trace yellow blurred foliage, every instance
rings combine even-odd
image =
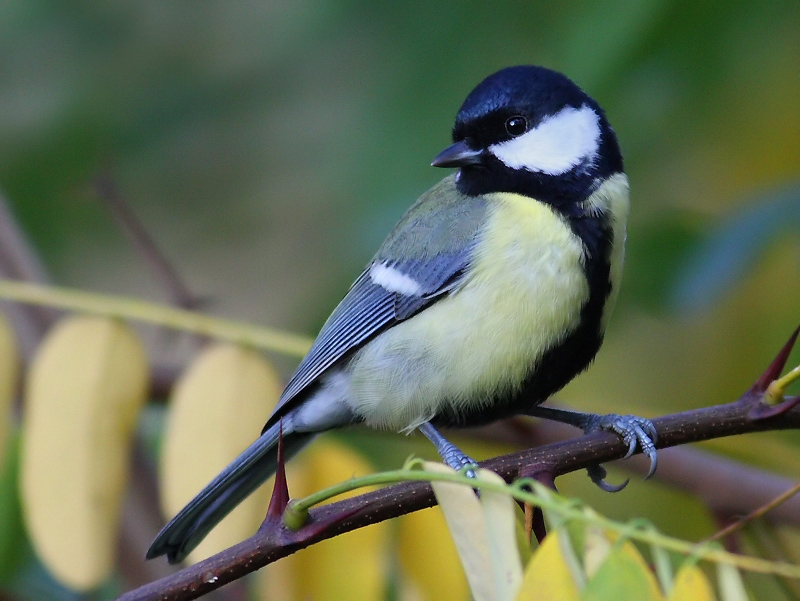
[[[716,601],[713,589],[710,583],[701,569],[695,565],[683,565],[676,575],[673,588],[668,597],[668,601]]]
[[[391,523],[383,522],[330,539],[302,550],[262,569],[258,574],[256,582],[258,598],[267,601],[372,601],[384,598],[388,589],[389,557],[392,529]],[[316,441],[287,467],[288,487],[293,498],[298,498],[347,479],[372,473],[373,469],[360,455],[340,443],[324,438]],[[362,493],[363,489],[344,496]]]
[[[551,531],[536,551],[526,567],[522,586],[515,601],[577,601],[580,597],[580,593],[571,570],[565,559],[565,551],[562,546],[564,542],[556,531]]]
[[[258,351],[229,344],[216,344],[201,353],[181,377],[174,388],[169,408],[169,416],[163,444],[160,475],[161,502],[166,517],[172,517],[231,461],[258,437],[282,390],[282,382],[274,368]],[[189,556],[189,562],[195,562],[240,542],[254,533],[264,517],[270,490],[263,485],[216,526]]]
[[[402,598],[406,601],[418,600],[467,601],[470,597],[468,585],[454,544],[441,511],[437,506],[401,517],[397,524],[398,538],[397,553],[402,572]]]
[[[36,553],[57,579],[68,587],[82,591],[98,587],[110,574],[115,562],[119,514],[128,478],[131,443],[139,412],[146,395],[148,384],[147,358],[137,336],[124,323],[110,318],[74,316],[63,320],[51,330],[40,347],[28,373],[22,434],[21,491],[25,521]]]

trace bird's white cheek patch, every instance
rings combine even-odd
[[[370,269],[369,275],[373,283],[382,287],[387,291],[398,293],[409,296],[420,296],[422,293],[422,289],[419,283],[407,275],[384,263],[374,263]]]
[[[545,119],[535,128],[518,137],[489,147],[489,151],[511,169],[522,169],[554,175],[562,174],[583,162],[595,158],[599,147],[600,135],[599,115],[590,107],[585,105],[579,109],[568,107],[550,117]]]

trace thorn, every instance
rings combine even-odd
[[[555,485],[554,474],[550,471],[540,471],[533,475],[534,479],[545,486],[557,492],[557,489]]]
[[[797,328],[770,365],[756,381],[745,396],[748,396],[752,394],[761,396],[766,392],[769,386],[774,380],[778,379],[785,366],[789,356],[800,332],[800,326]]]
[[[748,413],[748,418],[754,421],[762,420],[781,415],[792,409],[800,403],[800,396],[786,397],[784,400],[776,405],[772,405],[762,402],[756,403]]]
[[[541,544],[547,535],[542,509],[539,507],[534,507],[533,509],[531,523],[531,529],[536,538],[538,543]]]
[[[526,535],[529,541],[532,534],[536,537],[537,542],[541,545],[547,534],[543,513],[540,507],[534,507],[526,503],[524,505]],[[534,472],[531,477],[540,483],[557,492],[555,484],[553,473],[547,470]]]
[[[332,526],[343,523],[361,512],[363,508],[359,507],[353,507],[353,508],[343,511],[323,520],[317,521],[313,521],[303,526],[295,532],[295,539],[297,542],[313,538],[329,529]]]
[[[281,418],[277,455],[277,468],[275,476],[275,481],[272,494],[266,516],[265,522],[274,519],[280,520],[290,500],[286,475],[283,448],[282,425],[282,420]]]
[[[534,515],[533,517],[534,510],[533,506],[527,503],[518,503],[524,513],[524,530],[528,544],[530,545],[532,532],[533,532],[533,525]],[[538,541],[538,534],[537,539]]]

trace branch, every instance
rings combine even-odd
[[[116,220],[120,228],[129,239],[146,263],[154,276],[163,289],[168,293],[171,305],[187,309],[196,308],[200,305],[200,299],[193,294],[183,281],[175,269],[155,242],[145,227],[132,210],[118,188],[115,182],[107,172],[94,177],[93,188],[96,194]]]
[[[429,484],[407,482],[313,509],[305,526],[294,532],[270,515],[257,534],[235,546],[164,579],[151,583],[122,596],[118,601],[173,600],[178,601],[194,599],[307,546],[349,531],[432,506],[436,502]],[[732,435],[800,427],[800,397],[787,398],[774,407],[766,407],[762,399],[770,382],[777,380],[796,337],[796,333],[755,385],[738,400],[732,403],[667,415],[653,420],[658,434],[658,449]],[[618,436],[607,432],[596,432],[570,440],[506,455],[481,462],[482,467],[495,471],[509,482],[523,473],[527,476],[537,473],[557,476],[623,457],[627,449]]]
[[[4,195],[0,191],[0,277],[24,280],[41,284],[49,283],[50,277],[21,227],[17,222],[10,206]],[[30,360],[44,333],[58,317],[59,312],[51,307],[41,307],[4,303],[4,307],[9,313],[25,362]]]
[[[720,540],[740,530],[750,523],[762,517],[766,514],[787,501],[794,496],[800,491],[800,483],[797,483],[769,502],[724,528],[702,542]]]
[[[719,454],[688,446],[678,446],[660,451],[658,469],[652,480],[686,492],[700,499],[712,512],[727,516],[741,516],[749,513],[774,499],[795,485],[796,480],[773,473],[758,467],[747,465]],[[475,430],[469,437],[480,440],[520,447],[538,447],[570,439],[575,436],[575,428],[564,424],[539,420],[535,421],[514,418]],[[796,495],[770,512],[768,516],[771,522],[800,528],[800,495]],[[614,467],[643,478],[649,468],[649,460],[640,454],[628,460],[614,462]]]
[[[692,493],[704,500],[712,510],[717,510],[727,515],[743,515],[764,504],[792,486],[793,482],[788,479],[715,455],[688,448],[675,448],[660,455],[660,468],[655,478]],[[49,279],[37,256],[0,194],[0,276],[45,283]],[[537,423],[533,426],[530,421],[511,420],[475,431],[475,435],[528,446],[565,438],[571,434],[569,427],[556,423]],[[59,312],[49,307],[26,307],[16,304],[7,304],[26,355],[30,355],[44,332]],[[155,364],[152,391],[156,396],[164,395],[172,387],[177,371],[174,367]],[[800,526],[800,497],[795,497],[770,514],[770,519]],[[125,547],[128,561],[124,562],[129,568],[139,562],[134,550],[142,545],[128,543]],[[644,473],[640,467],[643,463],[636,459],[621,463],[623,469]],[[777,375],[768,371],[756,385],[766,387]],[[165,572],[151,564],[148,571],[152,575]]]

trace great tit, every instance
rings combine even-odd
[[[324,325],[312,347],[291,378],[261,435],[163,528],[147,552],[148,559],[166,554],[171,563],[181,561],[232,509],[276,471],[278,437],[282,437],[285,456],[291,457],[323,431],[356,423],[404,433],[419,429],[436,445],[445,462],[458,469],[473,462],[439,434],[435,427],[475,426],[518,413],[565,421],[588,430],[611,429],[623,436],[632,454],[638,445],[650,458],[655,469],[654,429],[649,421],[633,416],[600,416],[538,406],[589,365],[599,348],[620,288],[629,203],[628,186],[618,141],[600,106],[564,75],[538,66],[515,66],[490,75],[470,93],[459,110],[452,134],[454,143],[433,159],[432,166],[458,169],[421,196],[404,215]]]

